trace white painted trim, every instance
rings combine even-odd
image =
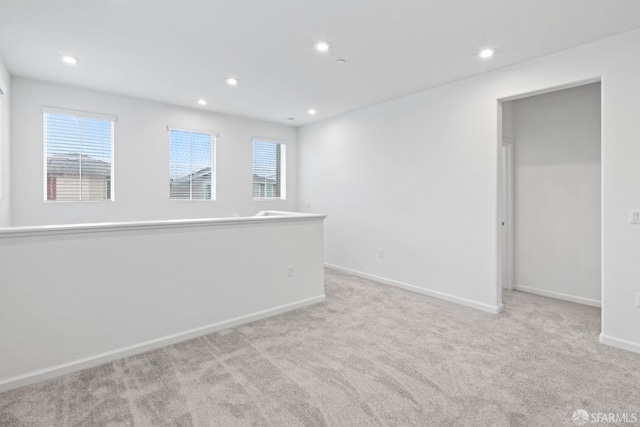
[[[604,333],[600,333],[599,341],[603,344],[615,347],[636,353],[640,353],[640,344],[633,342],[605,335]]]
[[[117,120],[117,116],[109,114],[98,113],[83,111],[66,109],[53,107],[44,106],[41,109],[41,113],[45,114],[49,113],[54,114],[68,115],[89,118],[104,120],[110,121],[115,123]]]
[[[516,94],[500,98],[499,101],[502,102],[512,101],[553,92],[590,84],[597,83],[602,81],[602,76],[600,75],[578,81],[572,81],[554,86],[550,87],[544,87],[537,90],[533,90],[528,92]]]
[[[266,216],[283,216],[300,215],[300,213],[284,211],[274,210],[269,210],[265,211],[259,211],[255,216],[255,217]]]
[[[219,136],[220,136],[218,131],[214,130],[200,129],[195,129],[188,127],[177,125],[171,124],[167,124],[166,129],[168,132],[173,130],[174,131],[180,131],[194,133],[198,133],[207,134],[218,140]]]
[[[222,226],[238,224],[264,223],[315,220],[323,220],[327,215],[276,211],[263,211],[267,213],[260,216],[248,217],[218,218],[185,219],[169,220],[102,223],[73,224],[65,225],[35,226],[13,227],[0,228],[0,238],[49,235],[56,234],[88,233],[110,231],[124,231],[148,229],[158,229],[205,226]]]
[[[518,285],[514,285],[513,289],[519,291],[525,292],[547,297],[563,300],[586,305],[597,307],[601,307],[601,302],[597,300],[574,296],[562,293],[544,290],[523,286]]]
[[[251,141],[259,140],[257,141],[267,142],[271,142],[279,144],[286,144],[288,141],[286,139],[278,138],[265,137],[257,136],[253,136]]]
[[[493,314],[497,314],[503,310],[503,305],[495,306],[490,305],[444,293],[423,288],[417,286],[371,274],[366,273],[335,265],[329,263],[325,263],[325,267],[381,283],[398,287],[414,292],[437,298],[443,300],[473,308]]]
[[[325,301],[325,294],[317,296],[288,304],[242,316],[163,337],[115,350],[91,356],[71,362],[9,378],[0,381],[0,393],[13,389],[93,367],[126,357],[149,351],[219,331],[304,307]]]

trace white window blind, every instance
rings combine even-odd
[[[169,129],[170,137],[170,199],[181,200],[215,200],[215,184],[216,180],[214,163],[215,147],[215,138],[212,134],[200,132],[175,129]]]
[[[286,199],[286,148],[285,144],[267,141],[259,139],[253,139],[253,199]]]
[[[112,175],[113,155],[114,119],[100,118],[96,115],[77,113],[45,112],[44,117],[45,160],[45,200],[54,201],[98,201],[113,200]]]

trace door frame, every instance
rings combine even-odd
[[[513,161],[514,139],[503,135],[501,147],[500,184],[501,199],[500,214],[500,225],[502,252],[502,289],[513,290],[514,255],[513,199],[514,195],[513,190]]]
[[[598,82],[603,83],[602,75],[591,78],[508,96],[497,99],[497,139],[496,143],[497,155],[497,164],[496,237],[496,261],[497,268],[496,275],[496,304],[503,310],[502,289],[513,289],[514,271],[514,236],[513,221],[514,217],[513,200],[514,195],[513,188],[513,150],[513,139],[503,135],[503,103],[533,96],[562,90]],[[604,255],[604,239],[601,241],[601,265]],[[603,150],[604,142],[601,134],[601,150]],[[602,233],[604,216],[601,217],[601,231]],[[601,200],[601,211],[605,201]],[[602,287],[604,287],[604,279],[602,278]],[[501,226],[504,221],[505,226]]]

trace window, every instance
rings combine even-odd
[[[46,109],[44,113],[45,167],[45,201],[98,201],[113,200],[112,179],[114,124],[115,118],[86,113],[68,112]]]
[[[259,139],[253,139],[253,199],[286,199],[286,148],[285,144],[266,141]]]
[[[215,150],[215,138],[212,134],[207,133],[175,129],[169,129],[170,135],[170,199],[181,200],[215,200],[215,164],[214,160]]]

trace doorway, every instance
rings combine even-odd
[[[499,141],[499,186],[498,227],[500,302],[502,289],[512,289],[599,307],[601,300],[601,88],[599,80],[543,92],[515,97],[499,101],[500,124]]]

